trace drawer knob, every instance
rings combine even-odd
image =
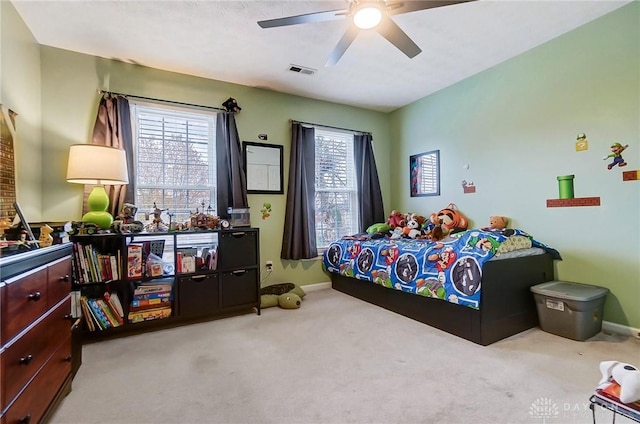
[[[73,356],[69,355],[65,357],[64,360],[66,362],[71,362],[72,358],[72,357]]]
[[[36,293],[31,293],[28,295],[28,299],[32,301],[39,301],[41,298],[41,293],[39,292],[34,292]]]
[[[59,277],[59,280],[62,281],[69,281],[69,275],[66,275]]]
[[[19,364],[24,365],[28,365],[33,359],[33,355],[31,354],[27,354],[29,355],[20,358],[19,360]]]
[[[19,419],[18,422],[20,424],[29,424],[31,420],[31,414],[29,414]]]

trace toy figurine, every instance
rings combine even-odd
[[[618,142],[616,142],[611,145],[611,149],[612,153],[604,157],[603,156],[603,160],[607,160],[609,158],[613,158],[613,161],[606,167],[610,170],[617,165],[620,167],[626,166],[627,164],[624,160],[621,154],[625,149],[629,147],[628,144],[623,146]]]
[[[161,213],[168,210],[167,208],[163,210],[158,208],[155,201],[153,205],[154,210],[153,211],[153,219],[151,223],[146,226],[146,230],[149,232],[167,232],[169,228],[162,220]]]
[[[52,245],[53,243],[53,238],[51,235],[52,231],[53,233],[53,228],[46,224],[40,228],[40,230],[39,243],[40,247],[48,247]]]

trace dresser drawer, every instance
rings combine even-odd
[[[1,358],[3,395],[2,400],[2,408],[6,406],[60,346],[63,341],[70,343],[71,323],[67,318],[70,308],[70,297],[40,320],[37,324],[6,348]]]
[[[3,345],[32,323],[48,309],[47,290],[47,267],[41,267],[36,270],[7,281],[3,297],[4,307],[2,311],[2,315],[1,323],[3,327],[1,333],[2,340],[1,341]]]
[[[69,294],[71,290],[71,280],[70,276],[71,272],[71,257],[66,257],[54,262],[49,265],[47,279],[48,283],[47,288],[47,292],[48,308],[52,307]]]
[[[28,422],[33,424],[38,423],[45,413],[47,409],[69,375],[71,371],[71,337],[69,333],[68,336],[61,345],[25,389],[8,409],[4,417],[4,423],[9,424],[18,424],[22,422]]]

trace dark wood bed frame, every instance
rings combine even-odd
[[[485,346],[538,325],[538,317],[533,294],[530,290],[531,286],[555,279],[553,259],[549,253],[541,255],[490,261],[486,263],[483,268],[480,308],[474,309],[445,301],[395,290],[370,282],[331,273],[332,286],[334,289],[479,344]]]

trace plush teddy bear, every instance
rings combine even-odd
[[[444,235],[451,234],[466,230],[468,226],[468,219],[460,212],[455,204],[451,203],[447,207],[437,212],[430,215],[430,222],[436,226],[441,226]]]
[[[497,230],[495,229],[501,230],[506,228],[508,224],[508,218],[503,216],[490,216],[489,221],[489,226],[481,229],[486,230]]]

